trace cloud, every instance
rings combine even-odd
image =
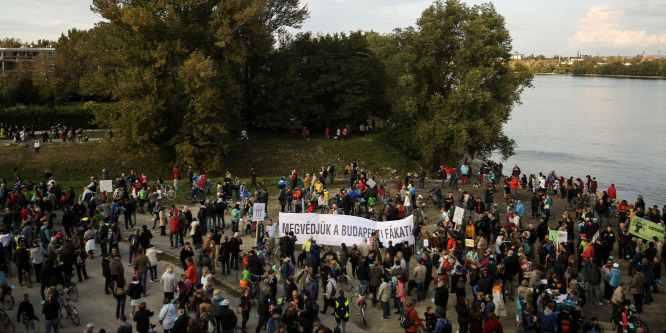
[[[51,22],[50,25],[53,26],[58,26],[63,24],[63,20],[62,19],[58,19],[56,20]]]
[[[666,43],[666,34],[649,31],[646,27],[655,27],[650,17],[645,15],[645,10],[639,10],[635,1],[618,2],[594,5],[587,7],[587,14],[576,23],[574,35],[569,38],[570,46],[579,48],[602,47],[606,48],[643,50],[647,47],[662,45]],[[664,12],[664,5],[657,6],[652,4],[653,8]]]

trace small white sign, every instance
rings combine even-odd
[[[101,180],[100,183],[100,189],[99,187],[100,192],[104,192],[111,193],[113,192],[113,187],[112,180]]]
[[[252,221],[264,221],[265,209],[265,203],[255,203],[253,206],[253,216]]]
[[[369,179],[366,181],[366,185],[370,188],[374,188],[376,184],[376,183],[373,179]]]
[[[453,222],[457,224],[462,224],[464,216],[465,211],[464,209],[460,207],[456,207],[455,210],[453,218]]]

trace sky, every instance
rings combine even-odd
[[[545,55],[549,57],[560,54],[566,56],[580,54],[595,55],[614,55],[633,56],[644,52],[649,55],[666,53],[666,0],[626,0],[622,1],[566,0],[494,0],[495,9],[505,17],[507,26],[513,39],[513,51],[527,55]],[[307,4],[311,15],[300,30],[324,33],[346,32],[360,30],[373,30],[380,33],[387,33],[398,27],[414,26],[418,16],[433,2],[420,0],[301,0],[301,4]],[[0,0],[0,38],[11,37],[27,41],[36,41],[40,39],[56,39],[70,28],[89,29],[102,18],[89,11],[91,0]],[[470,5],[488,2],[483,0],[469,0]]]

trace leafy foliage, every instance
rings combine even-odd
[[[512,107],[518,102],[521,90],[530,84],[532,76],[525,70],[517,71],[510,67],[511,38],[504,25],[504,18],[489,4],[470,7],[455,0],[443,2],[436,2],[423,12],[417,23],[417,28],[399,30],[376,41],[377,49],[384,53],[381,57],[393,71],[388,92],[392,110],[390,118],[395,124],[396,137],[404,149],[431,166],[443,162],[456,162],[466,157],[483,157],[498,149],[506,158],[512,154],[515,143],[503,133],[502,126],[509,118]]]

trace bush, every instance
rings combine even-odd
[[[30,126],[34,125],[36,130],[43,130],[49,128],[54,125],[60,124],[77,128],[84,128],[86,129],[95,128],[91,121],[95,118],[91,106],[86,107],[83,103],[65,106],[41,106],[17,107],[0,110],[0,122],[13,126],[21,126],[25,125]]]

